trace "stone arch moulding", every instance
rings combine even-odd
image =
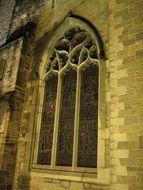
[[[48,63],[47,60],[48,60],[52,50],[55,44],[59,39],[59,38],[63,36],[66,31],[73,27],[75,27],[77,26],[84,30],[88,33],[91,38],[95,43],[97,50],[97,59],[100,60],[105,60],[106,58],[102,41],[98,31],[96,29],[89,21],[82,17],[78,16],[70,16],[72,17],[67,17],[56,30],[51,37],[49,41],[44,49],[43,53],[41,57],[41,61],[38,72],[39,74],[40,79],[42,79],[46,70],[46,64]]]
[[[34,122],[37,126],[34,126],[34,145],[32,149],[33,154],[31,158],[31,169],[34,169],[32,175],[34,175],[34,170],[38,168],[42,170],[41,164],[37,164],[40,128],[41,124],[42,113],[42,109],[44,98],[44,94],[45,82],[52,73],[58,73],[62,74],[70,69],[76,70],[85,69],[88,58],[90,59],[90,63],[95,65],[99,68],[98,81],[98,124],[97,155],[97,164],[96,168],[88,170],[88,167],[84,172],[93,172],[93,178],[89,179],[90,178],[83,177],[82,181],[86,181],[98,183],[109,184],[110,178],[110,170],[107,166],[106,155],[105,156],[106,148],[105,143],[108,138],[109,141],[109,136],[105,135],[108,129],[105,126],[105,68],[106,68],[104,52],[102,41],[97,31],[92,24],[88,23],[86,20],[76,16],[77,17],[67,17],[53,34],[50,39],[45,48],[41,57],[41,60],[39,68],[38,93],[37,98],[38,102],[37,103],[35,114],[37,116]],[[70,58],[71,58],[71,53],[74,48],[78,46],[79,48],[79,43],[73,44],[72,38],[67,38],[66,34],[67,30],[68,32],[75,27],[80,31],[80,37],[76,41],[81,40],[81,46],[82,44],[85,48],[85,44],[83,45],[84,39],[84,35],[88,37],[89,40],[87,44],[89,44],[89,41],[94,42],[88,46],[85,57],[82,57],[83,54],[78,55],[78,62],[72,62]],[[58,51],[59,46],[58,42],[63,42],[63,38],[70,42],[68,51],[63,51],[64,54],[64,58],[66,58],[65,54],[68,54],[68,58],[61,62],[59,68],[52,65],[56,65],[54,61],[57,54],[53,55],[55,54],[52,52],[61,53],[61,48],[59,52]],[[51,165],[47,166],[43,166],[47,171],[46,176],[50,168],[51,171],[54,170],[55,157],[53,155],[55,155],[56,148],[52,148],[52,160]],[[54,120],[54,130],[53,134],[57,134],[57,125]],[[91,55],[90,52],[91,46],[95,47],[95,52]],[[73,159],[72,167],[75,169],[76,161]],[[61,87],[60,86],[61,82],[58,82],[59,86],[57,87],[57,91],[60,91]],[[53,145],[56,141],[56,135],[53,135]],[[60,103],[60,96],[57,96],[56,101]],[[58,109],[56,109],[55,113],[58,117]],[[69,169],[71,173],[71,171],[77,172],[79,171]],[[73,144],[77,144],[75,139]],[[52,178],[54,174],[51,174],[50,177]],[[78,84],[77,88],[78,90],[80,86]],[[60,107],[57,102],[57,108]],[[68,47],[65,44],[64,48]],[[73,155],[73,158],[77,156]],[[68,180],[71,180],[70,176]],[[96,56],[92,57],[93,54]],[[79,96],[77,92],[77,97]],[[79,126],[75,124],[74,126]],[[76,180],[81,180],[80,178]],[[58,176],[59,178],[62,176]],[[81,34],[82,32],[83,36]],[[70,64],[67,63],[70,62]]]

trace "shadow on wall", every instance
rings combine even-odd
[[[35,24],[28,23],[25,27],[22,27],[16,31],[11,35],[7,41],[7,44],[21,37],[23,37],[23,44],[22,51],[20,55],[20,60],[17,77],[16,83],[16,87],[17,87],[14,91],[9,93],[9,97],[7,99],[10,109],[10,117],[8,123],[7,129],[5,132],[5,139],[3,139],[3,151],[2,156],[0,153],[1,159],[0,184],[0,190],[12,190],[12,189],[16,190],[21,190],[23,189],[28,190],[30,185],[30,178],[22,176],[18,176],[18,181],[16,175],[15,177],[15,173],[18,172],[17,170],[18,165],[16,166],[19,162],[17,162],[17,151],[19,135],[20,131],[21,120],[23,107],[23,103],[25,96],[25,86],[27,81],[29,69],[30,68],[31,60],[33,49],[34,34],[33,30],[35,29]],[[13,185],[14,183],[15,187],[13,189]],[[22,158],[18,158],[21,161]],[[14,181],[16,181],[15,185]]]
[[[12,93],[8,100],[11,109],[10,112],[10,117],[9,119],[7,128],[5,132],[5,138],[2,139],[3,152],[1,152],[1,162],[0,181],[0,190],[10,190],[14,189],[12,188],[14,181],[15,171],[16,163],[17,147],[18,143],[19,129],[21,118],[21,107],[23,100],[24,96],[23,96],[19,93],[15,92],[17,93]]]
[[[30,176],[26,176],[22,175],[18,177],[18,190],[30,190]]]

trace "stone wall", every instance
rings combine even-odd
[[[12,91],[16,88],[17,77],[19,66],[20,61],[21,57],[22,46],[23,44],[23,40],[22,38],[17,40],[7,45],[0,48],[0,90],[1,88],[0,96],[5,96],[3,95]]]
[[[10,24],[13,11],[15,5],[15,1],[13,0],[1,0],[0,3],[0,24],[1,22],[0,31],[0,46],[6,42],[9,31]]]
[[[143,48],[142,44],[143,36],[143,25],[142,21],[143,17],[143,2],[140,0],[134,1],[111,0],[109,6],[110,10],[109,21],[109,46],[110,44],[109,53],[110,75],[109,81],[110,83],[110,88],[108,93],[110,94],[110,98],[108,100],[108,105],[110,116],[107,121],[110,123],[110,139],[111,141],[110,148],[111,178],[111,189],[134,190],[139,190],[143,189],[143,156],[142,142],[143,122],[142,118],[143,108],[142,100],[143,88],[143,71],[142,67],[143,59]]]
[[[33,157],[31,157],[33,150],[32,144],[35,139],[33,131],[35,131],[36,124],[36,120],[38,112],[36,114],[37,105],[39,101],[39,98],[37,93],[39,88],[38,75],[39,63],[41,62],[41,58],[42,54],[45,50],[45,48],[53,33],[61,23],[68,15],[71,9],[73,15],[78,15],[86,19],[94,25],[100,34],[102,39],[105,46],[106,52],[108,52],[108,16],[108,10],[107,1],[98,2],[94,7],[94,1],[91,1],[90,4],[86,1],[56,1],[53,8],[51,9],[44,10],[40,13],[37,25],[36,34],[35,44],[34,48],[33,61],[30,68],[29,78],[26,89],[26,93],[23,108],[22,120],[21,125],[21,129],[25,134],[24,138],[21,131],[19,138],[19,143],[17,165],[17,169],[15,177],[15,189],[54,189],[59,190],[57,189],[69,190],[76,189],[80,190],[85,189],[100,189],[107,190],[108,188],[109,174],[107,175],[105,174],[110,173],[101,169],[99,173],[98,180],[96,174],[92,174],[86,177],[86,174],[65,174],[57,172],[54,172],[54,174],[50,174],[44,175],[43,171],[37,170],[33,172],[29,172],[29,162],[33,161]],[[109,160],[108,147],[106,157],[106,167],[109,167]],[[102,136],[108,136],[105,130],[101,129]],[[94,179],[100,181],[99,184],[94,184]],[[105,146],[109,147],[109,140],[107,140]],[[87,179],[88,183],[82,183],[82,179],[84,181]],[[104,68],[106,68],[106,62],[104,62]],[[50,176],[49,178],[46,176]]]
[[[26,83],[28,76],[28,72],[31,61],[31,56],[33,47],[32,45],[34,36],[32,32],[34,27],[29,32],[26,27],[23,34],[23,30],[18,30],[14,32],[10,39],[6,38],[7,42],[0,48],[0,189],[4,190],[8,189],[12,189],[13,184],[14,180],[16,161],[17,151],[18,140],[20,128],[21,118],[21,114],[23,107],[24,94],[25,90]],[[7,27],[11,27],[8,25],[7,23]]]
[[[1,120],[0,145],[0,151],[1,157],[0,166],[1,170],[0,173],[0,189],[11,189],[14,177],[15,165],[17,150],[17,141],[19,130],[20,115],[20,111],[22,107],[21,101],[23,96],[22,93],[18,92],[18,91],[14,93],[14,90],[16,90],[17,76],[20,62],[23,40],[24,39],[19,39],[7,45],[3,46],[0,50],[0,56],[1,54],[0,63],[1,68],[0,89],[0,110],[1,108],[0,115]]]
[[[9,36],[16,30],[21,27],[32,21],[37,19],[37,17],[39,14],[42,8],[44,8],[44,0],[39,0],[41,1],[35,0],[37,1],[33,0],[29,1],[30,0],[21,0],[23,1],[16,0],[15,7],[13,12],[11,24],[9,34]]]
[[[0,189],[12,189],[13,180],[14,182],[13,189],[34,190],[94,190],[143,190],[143,118],[142,120],[143,107],[142,99],[143,89],[143,4],[142,0],[134,0],[130,1],[118,0],[89,0],[69,0],[31,1],[25,0],[23,1],[16,1],[16,5],[14,9],[14,2],[10,1],[9,6],[5,9],[6,3],[3,3],[3,8],[5,16],[2,23],[5,26],[0,35],[0,39],[1,44],[5,43],[7,36],[12,40],[16,38],[20,35],[24,36],[23,50],[19,56],[19,68],[18,70],[16,84],[13,92],[0,98],[0,153],[1,157],[0,162],[1,170]],[[107,130],[101,134],[108,137],[105,143],[106,149],[106,166],[110,171],[110,176],[108,176],[105,170],[101,170],[100,175],[102,181],[96,180],[97,174],[88,175],[88,178],[78,173],[67,173],[56,171],[48,171],[39,169],[31,168],[32,157],[34,148],[33,143],[34,132],[36,114],[37,102],[39,102],[38,90],[39,86],[38,77],[38,71],[41,58],[46,46],[55,30],[71,12],[88,20],[98,31],[103,42],[107,60],[103,62],[106,70],[106,84],[105,88],[106,94],[105,126]],[[37,26],[30,36],[25,29],[20,30],[28,23],[34,22]],[[10,45],[3,47],[0,51],[2,55],[2,50]],[[10,55],[7,58],[11,64]]]

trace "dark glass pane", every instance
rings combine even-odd
[[[54,74],[51,78],[46,81],[45,85],[45,89],[43,107],[42,116],[41,127],[39,144],[38,159],[38,164],[45,164],[50,165],[51,163],[51,155],[52,145],[53,133],[54,125],[55,107],[56,99],[57,87],[57,83],[58,77],[55,75]]]
[[[62,92],[60,113],[59,126],[58,138],[57,155],[56,165],[69,166],[73,165],[72,164],[72,160],[73,142],[74,122],[75,106],[76,88],[76,72],[71,70],[66,73],[67,74],[63,76],[62,81]]]
[[[81,76],[81,87],[80,108],[80,112],[79,133],[78,156],[78,160],[77,165],[80,167],[96,167],[97,165],[97,140],[98,120],[98,67],[95,65],[91,65],[86,68],[86,69],[82,71]]]

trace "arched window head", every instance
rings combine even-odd
[[[75,26],[66,31],[62,37],[56,42],[51,55],[49,61],[47,69],[47,72],[51,71],[61,71],[65,68],[67,67],[71,67],[75,68],[86,63],[87,62],[95,62],[96,59],[98,59],[98,52],[97,47],[93,40],[91,38],[87,31],[84,30],[77,26]]]
[[[78,19],[72,18],[68,18],[59,28],[54,34],[45,51],[43,58],[43,62],[40,67],[40,76],[44,83],[43,103],[41,117],[39,143],[37,162],[39,164],[49,165],[53,168],[57,166],[64,166],[77,168],[78,167],[97,168],[97,156],[98,126],[98,101],[99,79],[99,60],[100,56],[103,51],[99,36],[91,27]]]
[[[91,59],[96,59],[100,60],[105,58],[103,46],[101,39],[98,32],[97,31],[94,27],[94,26],[89,23],[77,18],[69,17],[68,17],[58,28],[53,34],[50,39],[50,40],[45,48],[39,70],[39,73],[40,79],[43,79],[48,70],[52,67],[52,69],[56,70],[60,70],[64,67],[66,63],[69,63],[77,65],[85,61],[87,58],[93,60]],[[56,62],[60,60],[62,62],[60,65]],[[80,55],[82,57],[79,57],[79,53]],[[54,65],[53,63],[54,60]]]

